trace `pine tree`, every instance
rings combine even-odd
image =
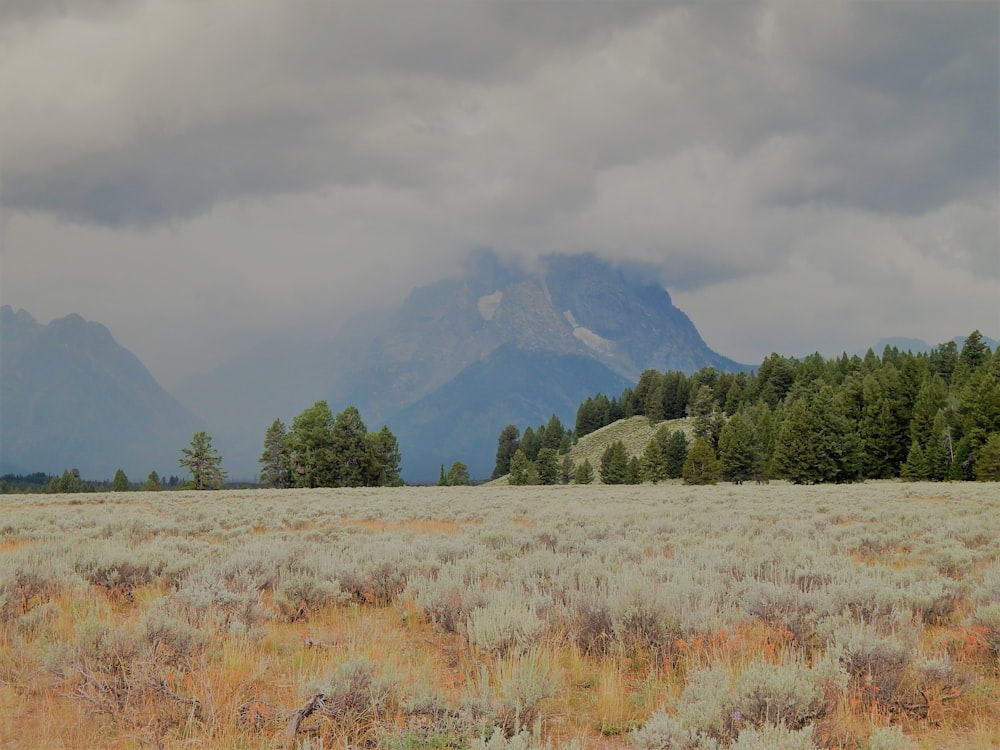
[[[600,470],[601,481],[605,484],[625,484],[627,480],[629,458],[626,447],[622,441],[618,440],[611,443],[602,454]]]
[[[535,460],[541,447],[541,440],[531,426],[527,426],[524,431],[520,443],[520,448],[525,454],[527,458],[531,461]]]
[[[574,463],[572,459],[569,455],[564,455],[563,459],[560,466],[560,483],[565,484],[570,483],[574,473]]]
[[[594,473],[593,468],[588,459],[585,458],[583,462],[576,467],[573,474],[573,482],[576,484],[591,484],[594,480]]]
[[[383,426],[378,432],[369,433],[366,437],[369,456],[366,486],[398,486],[402,484],[400,473],[401,456],[397,439],[387,426]]]
[[[286,488],[291,486],[291,464],[286,427],[280,419],[275,419],[266,432],[264,440],[263,451],[258,462],[261,466],[259,477],[259,482],[262,486],[272,488]]]
[[[738,484],[762,476],[761,457],[753,424],[746,414],[738,412],[729,419],[721,431],[719,441],[719,458],[723,478]]]
[[[659,432],[648,442],[642,454],[640,472],[643,480],[654,484],[668,478],[663,443],[658,437]]]
[[[721,474],[721,468],[714,450],[709,442],[704,437],[700,437],[695,440],[683,465],[682,475],[684,483],[697,485],[716,484]]]
[[[1000,482],[1000,432],[990,434],[982,447],[975,462],[974,472],[977,481],[983,481]]]
[[[368,447],[368,435],[367,430],[356,407],[350,405],[335,417],[331,431],[331,449],[335,479],[332,486],[345,487],[357,487],[366,485],[366,478],[370,476],[372,467]]]
[[[129,481],[124,471],[119,468],[114,475],[111,485],[111,492],[119,492],[128,491],[130,487]]]
[[[509,484],[518,486],[528,484],[529,476],[529,470],[531,463],[523,451],[519,447],[515,452],[511,460],[508,478]]]
[[[332,443],[333,415],[327,403],[324,399],[306,409],[293,419],[287,438],[293,486],[311,488],[315,487],[336,486],[337,477],[333,462]]]
[[[678,478],[682,477],[683,465],[687,458],[689,448],[687,436],[682,430],[675,430],[670,432],[664,447],[664,455],[665,471],[667,478]]]
[[[642,478],[641,462],[638,456],[633,455],[629,459],[627,465],[625,483],[628,484],[642,484]]]
[[[224,482],[226,474],[221,468],[221,458],[211,443],[211,438],[206,432],[202,431],[194,434],[189,448],[182,449],[182,456],[178,462],[181,467],[187,469],[192,475],[191,485],[193,489],[199,490],[220,488]]]
[[[514,425],[511,424],[504,427],[499,435],[495,466],[491,476],[492,479],[496,479],[509,473],[510,469],[510,462],[514,454],[520,445],[520,430]]]
[[[155,470],[150,472],[146,479],[143,483],[140,488],[141,491],[160,491],[163,489],[163,485],[159,476]]]
[[[466,465],[460,461],[455,461],[452,465],[445,479],[447,486],[467,486],[471,484],[470,474]]]
[[[550,448],[557,453],[563,444],[566,431],[558,417],[554,413],[546,424],[542,434],[541,443],[542,448]]]
[[[540,449],[535,464],[538,475],[538,483],[544,485],[553,485],[559,483],[559,468],[557,460],[557,454],[554,448],[545,446]]]

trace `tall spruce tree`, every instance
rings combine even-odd
[[[684,463],[688,455],[689,445],[686,434],[681,430],[674,430],[670,432],[664,447],[664,457],[666,474],[667,478],[681,478]]]
[[[258,461],[261,466],[259,477],[259,482],[262,486],[272,488],[286,488],[291,486],[291,464],[287,430],[285,424],[279,419],[275,419],[269,427],[265,434],[263,452]]]
[[[192,476],[191,485],[195,490],[218,489],[223,485],[226,474],[221,468],[221,458],[216,450],[212,446],[211,438],[205,431],[200,431],[193,436],[189,447],[181,450],[182,455],[178,462],[181,467],[187,469]]]
[[[333,486],[346,487],[357,487],[365,485],[372,469],[368,445],[367,430],[356,407],[349,406],[335,416],[331,431],[331,446],[335,480]]]
[[[338,476],[334,465],[332,433],[334,417],[327,403],[324,399],[306,409],[293,419],[288,435],[288,442],[293,486],[311,488],[337,485]]]
[[[600,474],[603,484],[626,484],[628,477],[629,456],[624,443],[619,439],[607,446],[601,457]]]
[[[589,459],[585,458],[583,462],[576,466],[573,473],[573,482],[576,484],[591,484],[594,480],[594,471]]]
[[[685,484],[703,485],[708,484],[716,484],[721,474],[721,468],[712,445],[704,437],[699,437],[694,442],[684,463],[682,471],[682,477]]]
[[[515,425],[509,424],[503,428],[498,438],[498,442],[495,466],[492,473],[491,478],[496,479],[509,473],[511,460],[515,452],[520,446],[520,431]]]
[[[130,487],[129,481],[124,471],[119,468],[114,475],[111,486],[111,492],[119,492],[128,491]]]
[[[548,485],[558,484],[560,480],[559,468],[556,450],[547,446],[540,449],[535,464],[538,475],[539,484]]]
[[[523,451],[519,447],[515,452],[510,464],[510,471],[508,475],[508,481],[510,485],[519,486],[529,484],[529,471],[531,468],[531,463]]]
[[[369,458],[367,463],[368,471],[365,484],[369,486],[398,486],[403,483],[400,474],[401,454],[396,436],[384,425],[379,431],[370,433],[366,436]]]
[[[762,475],[761,455],[754,426],[749,417],[744,412],[737,412],[726,422],[721,431],[719,439],[719,456],[722,478],[739,484],[745,481],[754,479]]]

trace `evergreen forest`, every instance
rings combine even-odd
[[[665,424],[640,456],[629,456],[616,444],[605,452],[600,473],[604,483],[630,483],[680,477],[692,483],[779,479],[804,484],[895,478],[915,480],[1000,480],[1000,348],[994,353],[976,330],[960,346],[951,341],[919,354],[887,346],[880,357],[870,350],[864,355],[826,359],[818,353],[799,359],[772,354],[754,372],[727,373],[708,367],[689,375],[676,371],[647,370],[617,398],[599,394],[585,400],[577,409],[575,429],[569,433],[555,420],[521,434],[510,424],[500,432],[494,478],[508,473],[512,484],[554,483],[575,480],[574,468],[555,457],[568,452],[568,444],[621,419],[645,415],[653,423],[686,418],[691,422],[690,436]],[[696,462],[687,460],[696,448]]]

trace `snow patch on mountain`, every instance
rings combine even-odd
[[[573,336],[591,349],[602,354],[611,355],[615,354],[615,346],[613,341],[609,340],[578,324],[571,310],[567,310],[562,313],[573,329]]]
[[[503,299],[503,291],[498,291],[489,295],[485,295],[479,298],[477,302],[477,308],[482,317],[487,321],[492,320]]]

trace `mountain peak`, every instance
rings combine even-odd
[[[42,326],[27,312],[5,306],[2,311],[3,334],[0,338],[0,388],[4,394],[0,407],[1,472],[21,473],[33,471],[57,472],[76,466],[86,478],[109,479],[118,467],[137,480],[153,469],[162,471],[176,465],[176,457],[200,423],[158,385],[136,356],[118,344],[105,326],[73,313]]]

